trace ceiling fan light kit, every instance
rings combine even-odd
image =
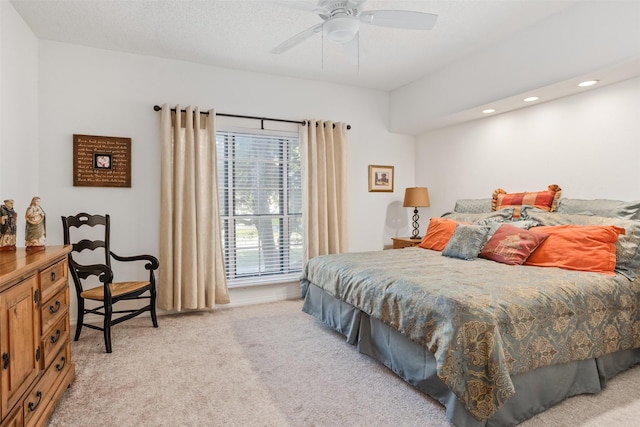
[[[333,42],[344,44],[354,39],[359,31],[360,23],[377,26],[413,30],[429,30],[433,28],[437,19],[437,15],[417,11],[395,10],[381,10],[363,11],[362,6],[366,0],[346,0],[342,1],[328,0],[319,0],[317,6],[314,10],[324,22],[315,25],[295,35],[271,50],[272,54],[280,54],[289,50],[322,30],[324,36]]]
[[[326,21],[323,26],[324,35],[330,40],[337,43],[345,43],[352,40],[358,32],[360,21],[353,18],[354,17],[338,16]]]

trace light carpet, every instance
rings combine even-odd
[[[451,427],[440,404],[407,384],[378,362],[361,354],[340,335],[301,311],[301,300],[296,300],[194,313],[160,316],[158,329],[153,329],[149,318],[133,319],[112,329],[113,354],[105,354],[101,332],[84,329],[80,340],[72,343],[72,358],[76,366],[76,381],[66,392],[51,420],[49,427],[153,426],[404,426]],[[636,393],[640,379],[640,367],[635,367],[615,377],[601,394],[573,397],[520,425],[524,427],[561,426],[636,426],[640,415],[640,396]]]

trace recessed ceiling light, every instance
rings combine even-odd
[[[579,87],[586,87],[594,85],[600,81],[597,80],[587,80],[589,81],[585,81],[578,84]]]
[[[487,114],[488,114],[492,113],[496,111],[495,109],[486,109],[482,111],[482,113]]]
[[[530,96],[532,97],[528,97],[523,100],[525,102],[531,102],[535,101],[539,99],[539,97],[535,96]]]

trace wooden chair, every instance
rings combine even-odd
[[[104,339],[107,353],[112,353],[111,336],[111,327],[150,310],[153,326],[157,328],[155,271],[159,266],[158,259],[150,255],[118,256],[110,250],[110,215],[94,215],[80,213],[74,216],[62,216],[64,239],[64,244],[72,244],[72,250],[68,256],[70,273],[76,288],[78,311],[76,330],[74,340],[78,341],[83,326],[104,331]],[[149,271],[149,281],[114,282],[113,272],[111,266],[111,258],[118,262],[148,261],[143,267]],[[114,305],[121,300],[150,299],[149,303],[141,308],[118,310],[113,310]],[[84,323],[84,316],[88,313],[104,316],[103,327]],[[85,308],[85,300],[93,300],[103,304],[96,308]],[[81,264],[78,260],[91,257],[99,257],[98,263]],[[97,240],[91,240],[83,237],[100,233]],[[70,231],[73,227],[73,236],[79,236],[73,243],[70,237]],[[97,286],[91,287],[87,286],[92,279]],[[114,314],[124,314],[113,319]],[[87,249],[90,253],[82,254]]]

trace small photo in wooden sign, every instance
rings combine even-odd
[[[110,154],[100,153],[101,154],[96,153],[95,155],[94,153],[94,167],[97,169],[112,169],[112,155]]]
[[[73,134],[73,186],[110,187],[131,187],[131,138],[110,137]]]

